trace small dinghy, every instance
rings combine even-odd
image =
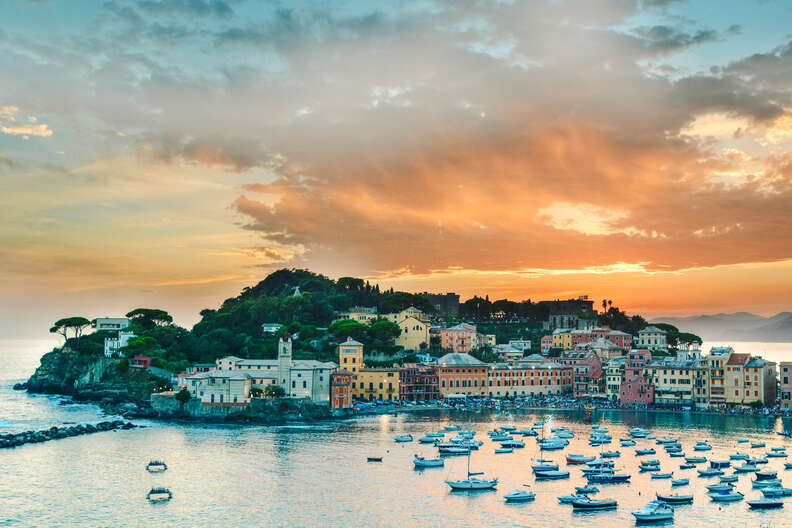
[[[752,442],[751,444],[751,448],[762,448],[766,447],[766,443],[764,442]]]
[[[685,453],[681,451],[676,453],[671,453],[668,455],[672,458],[681,458],[685,457]]]
[[[743,500],[744,496],[740,491],[723,491],[714,493],[710,493],[710,497],[712,501],[717,502],[734,502]]]
[[[704,443],[700,444],[697,444],[693,446],[694,451],[709,451],[713,448],[708,444]]]
[[[384,457],[367,457],[367,462],[382,462],[383,458]]]
[[[685,457],[686,462],[693,464],[703,463],[707,461],[706,457],[699,457],[693,456],[695,457]]]
[[[592,511],[616,509],[617,507],[617,501],[613,499],[591,499],[587,497],[583,498],[577,498],[572,501],[573,510],[588,511]]]
[[[431,437],[427,435],[418,439],[419,443],[430,444],[436,443],[439,439],[436,437]]]
[[[535,499],[535,494],[531,491],[518,490],[514,490],[504,495],[505,500],[508,502],[524,502],[531,501]]]
[[[684,486],[689,484],[689,480],[688,478],[684,478],[682,479],[676,479],[671,481],[671,486],[673,487]]]
[[[413,460],[415,468],[425,468],[440,467],[444,467],[444,461],[442,458],[432,459],[427,459],[416,454]]]
[[[723,483],[730,483],[737,482],[738,480],[738,476],[733,474],[734,475],[725,475],[721,477],[720,478],[720,482]]]
[[[154,460],[147,463],[146,470],[151,473],[154,473],[166,471],[168,469],[166,463],[160,460]]]
[[[666,503],[671,504],[689,504],[693,502],[694,496],[691,494],[662,494],[658,492],[656,495],[658,499]]]
[[[719,469],[700,469],[697,474],[701,477],[707,477],[720,476],[725,475],[723,471]]]
[[[408,435],[399,435],[394,438],[394,441],[398,443],[402,443],[411,442],[413,441],[413,438],[411,434],[406,434]]]
[[[621,483],[625,483],[629,481],[632,475],[626,474],[619,474],[607,472],[602,472],[604,473],[585,475],[588,480],[589,484],[593,483],[614,484]]]
[[[784,446],[780,447],[773,447],[772,446],[771,451],[777,452],[778,451],[785,451],[786,449],[786,447],[782,447]]]
[[[673,519],[674,512],[673,508],[663,501],[659,500],[654,500],[649,503],[640,510],[632,512],[637,521],[645,522],[649,522],[669,520]]]
[[[765,456],[768,458],[787,458],[788,456],[786,452],[782,451],[769,451],[771,452],[766,452]]]
[[[649,455],[656,454],[656,450],[653,448],[640,448],[635,450],[636,455],[639,456]]]
[[[532,469],[534,473],[542,471],[557,471],[559,468],[558,464],[553,463],[549,461],[546,461],[532,465]]]
[[[663,479],[671,479],[673,475],[673,472],[653,472],[655,473],[651,473],[651,479],[656,479],[654,480]]]
[[[738,443],[748,443],[749,441],[748,439],[742,438],[737,440]]]
[[[564,504],[571,504],[574,500],[579,499],[584,499],[588,497],[583,494],[574,494],[572,495],[566,495],[557,497],[559,503]]]
[[[630,439],[620,439],[620,443],[622,447],[631,447],[636,445],[636,442]]]
[[[569,478],[569,471],[563,470],[556,470],[552,471],[535,471],[535,477],[537,481],[544,480],[556,480]]]
[[[172,493],[168,488],[160,487],[151,488],[146,497],[150,502],[162,502],[169,501],[172,497]]]
[[[749,473],[751,472],[756,473],[758,470],[757,466],[753,464],[748,464],[746,463],[740,466],[736,466],[734,469],[735,473]]]
[[[752,480],[752,489],[761,489],[768,488],[781,487],[782,483],[779,479],[770,479],[766,480]]]
[[[729,456],[730,460],[747,460],[751,457],[747,454],[743,453],[734,453]]]
[[[567,464],[584,464],[595,460],[595,457],[591,456],[587,456],[580,454],[568,454],[566,457]]]
[[[764,470],[756,473],[756,480],[759,481],[768,480],[772,480],[777,479],[777,472],[772,470]]]
[[[710,492],[716,492],[729,491],[733,489],[733,485],[729,483],[720,483],[718,484],[713,484],[705,486]]]
[[[784,463],[784,466],[786,470],[792,470],[792,463]]]
[[[620,457],[620,452],[618,451],[604,451],[599,455],[603,458],[616,458]]]
[[[524,442],[519,440],[506,440],[508,441],[503,441],[501,442],[501,446],[505,448],[524,448],[525,446]]]
[[[782,500],[764,499],[748,500],[747,503],[751,509],[763,509],[782,508],[784,504]]]
[[[682,463],[684,464],[680,464],[680,470],[689,469],[695,468],[695,464],[689,463]]]
[[[494,452],[496,453],[494,454],[503,454],[512,453],[514,449],[515,448],[509,447],[503,447],[499,448],[495,448]]]

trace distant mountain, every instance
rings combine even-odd
[[[782,312],[770,317],[766,317],[746,312],[739,312],[730,314],[724,313],[683,317],[663,317],[655,318],[652,322],[672,324],[684,332],[691,332],[700,336],[706,341],[721,341],[725,340],[744,341],[792,342],[792,312]]]

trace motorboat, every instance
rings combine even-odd
[[[498,434],[496,435],[491,435],[491,439],[493,442],[497,442],[510,441],[514,439],[511,435],[507,434]]]
[[[558,438],[570,439],[574,438],[574,434],[572,431],[566,430],[559,430],[555,432],[555,434]]]
[[[671,481],[671,486],[673,487],[684,486],[689,484],[689,479],[687,478],[683,478],[681,479],[675,479]]]
[[[540,450],[547,451],[551,451],[564,449],[566,446],[566,444],[559,442],[544,442],[540,444]]]
[[[537,481],[542,480],[556,480],[569,478],[569,471],[563,470],[550,470],[548,471],[535,471],[535,477]]]
[[[512,453],[514,449],[515,448],[509,447],[502,447],[500,448],[495,448],[494,453],[497,454],[503,454]]]
[[[631,447],[636,445],[635,441],[634,441],[630,439],[620,439],[620,443],[622,447]]]
[[[583,498],[577,498],[572,501],[573,510],[593,511],[615,509],[617,508],[617,501],[613,499],[592,499],[588,497]]]
[[[677,454],[682,452],[682,448],[680,447],[666,447],[665,451],[669,454]]]
[[[752,487],[755,489],[760,489],[776,487],[780,487],[783,485],[779,479],[769,479],[767,480],[752,480]]]
[[[462,455],[469,454],[471,450],[469,447],[451,446],[448,447],[444,446],[439,448],[439,453],[442,455]]]
[[[644,438],[648,436],[650,432],[650,431],[639,427],[635,427],[631,429],[630,429],[629,433],[631,437],[636,438]]]
[[[448,425],[443,428],[439,431],[448,432],[458,431],[461,430],[461,427],[457,425]]]
[[[437,432],[435,433],[428,433],[425,435],[426,437],[437,438],[442,438],[446,435],[445,434],[444,432]]]
[[[595,456],[588,456],[580,454],[567,454],[566,458],[567,464],[585,464],[594,460],[595,460]]]
[[[152,460],[147,464],[146,469],[148,472],[152,473],[165,472],[168,468],[165,462],[160,460]]]
[[[410,433],[406,435],[399,435],[394,438],[395,442],[400,443],[412,442],[413,441],[413,437]]]
[[[656,450],[653,448],[640,448],[635,450],[636,456],[640,456],[651,455],[656,454]]]
[[[557,497],[559,503],[564,504],[571,504],[574,500],[579,499],[587,498],[587,495],[583,494],[574,494],[572,495],[565,495]]]
[[[620,452],[618,451],[604,451],[599,454],[603,458],[616,458],[620,457]]]
[[[756,480],[760,481],[767,480],[772,480],[777,479],[777,472],[772,470],[763,470],[756,473]]]
[[[657,521],[672,520],[674,515],[674,510],[670,505],[663,501],[659,500],[653,500],[641,509],[632,513],[636,520],[645,522],[650,521]]]
[[[675,444],[679,441],[675,438],[669,437],[665,437],[656,440],[656,444],[658,445],[669,444]]]
[[[745,463],[740,466],[735,466],[734,471],[736,473],[748,473],[752,472],[754,473],[758,471],[758,467],[753,464]]]
[[[728,491],[732,490],[734,486],[729,483],[721,483],[708,485],[705,487],[711,492],[715,492]]]
[[[415,455],[413,460],[415,468],[423,468],[444,467],[444,461],[442,458],[432,459],[427,459],[421,456]]]
[[[708,451],[712,449],[712,446],[705,442],[697,442],[693,447],[694,451]]]
[[[655,459],[647,459],[649,460],[644,460],[640,462],[639,467],[642,470],[646,470],[646,468],[649,468],[657,466],[659,467],[660,464],[659,460]]]
[[[773,447],[772,446],[771,451],[786,451],[786,447],[780,446],[782,447]]]
[[[516,489],[504,495],[505,500],[508,502],[525,502],[534,500],[535,496],[534,492]]]
[[[689,504],[693,502],[694,496],[691,494],[662,494],[657,491],[656,496],[657,498],[662,501],[669,504]]]
[[[747,460],[751,457],[747,454],[743,453],[734,453],[729,456],[730,460]]]
[[[669,456],[672,458],[684,458],[685,456],[685,452],[681,451],[679,452],[669,453]]]
[[[764,498],[766,499],[759,499],[746,501],[750,508],[755,509],[760,509],[783,508],[784,502],[780,500],[774,500]]]
[[[717,469],[699,469],[697,474],[701,477],[705,477],[720,476],[724,475],[724,471]]]
[[[474,477],[473,475],[478,475],[482,473],[471,473],[470,468],[470,452],[468,449],[467,458],[467,478],[458,480],[446,480],[446,482],[452,490],[464,490],[468,491],[493,489],[497,486],[498,478],[490,479]]]
[[[588,486],[576,486],[575,488],[577,493],[584,494],[584,495],[598,493],[600,489],[595,486],[590,486],[586,485]]]
[[[653,472],[655,473],[651,473],[651,479],[659,480],[660,479],[671,479],[673,476],[673,472]]]
[[[766,447],[766,443],[764,442],[752,442],[751,444],[751,448],[762,448]]]
[[[784,463],[784,466],[786,470],[792,470],[792,463]]]
[[[753,464],[767,464],[769,459],[765,458],[752,458],[747,461],[747,462]]]
[[[710,494],[711,500],[717,502],[734,502],[742,500],[744,496],[741,492],[732,490],[730,491],[724,491]]]
[[[733,474],[731,475],[725,475],[720,477],[720,482],[723,483],[730,483],[737,482],[738,480],[738,475]]]
[[[437,442],[439,438],[435,437],[424,436],[418,439],[419,443],[429,444],[432,443],[432,444]]]
[[[501,442],[501,447],[506,448],[524,448],[526,444],[522,441],[518,440],[509,440]]]
[[[609,473],[602,472],[604,473],[598,473],[586,475],[589,484],[596,483],[606,484],[613,483],[625,483],[629,481],[632,475],[626,474]]]
[[[787,458],[788,456],[787,452],[781,451],[769,451],[771,452],[766,452],[765,456],[768,458]]]
[[[584,476],[595,474],[601,474],[607,473],[611,474],[615,472],[614,467],[609,467],[603,466],[601,467],[585,467],[581,469]]]
[[[682,470],[695,468],[695,464],[689,463],[682,463],[684,464],[680,464],[680,469]]]
[[[768,488],[761,489],[762,494],[766,497],[783,497],[792,496],[792,489],[788,488],[780,487],[772,487]]]
[[[737,440],[738,443],[748,443],[749,441],[748,439],[742,438]]]
[[[172,492],[168,488],[162,487],[153,487],[147,494],[146,498],[151,502],[163,502],[168,501],[172,499]]]
[[[537,463],[532,465],[532,469],[534,473],[541,471],[557,471],[559,468],[558,464],[554,463],[548,461],[548,462]]]
[[[503,425],[499,427],[500,430],[505,431],[513,431],[517,429],[516,426],[512,425]]]
[[[520,434],[524,437],[529,436],[534,437],[538,436],[538,434],[535,430],[531,429],[523,429],[519,431],[516,431],[516,434]]]
[[[382,462],[383,458],[383,457],[379,456],[381,457],[367,457],[367,462]]]
[[[718,469],[727,468],[731,466],[730,461],[726,460],[711,460],[710,463],[710,467],[714,469]]]
[[[707,461],[706,457],[700,457],[695,456],[691,457],[685,457],[686,462],[694,464],[703,463]]]

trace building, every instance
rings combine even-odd
[[[604,361],[606,361],[616,357],[620,357],[624,351],[623,349],[609,340],[604,338],[600,338],[594,341],[583,344],[576,345],[575,350],[578,351],[590,351]]]
[[[607,333],[604,337],[623,350],[627,351],[631,350],[633,341],[633,337],[631,334],[617,330],[608,329]]]
[[[395,341],[395,345],[403,347],[405,351],[418,351],[428,347],[430,339],[429,332],[430,324],[410,315],[396,323],[399,327],[401,332]]]
[[[479,342],[479,336],[475,325],[465,323],[461,323],[451,327],[441,329],[441,348],[448,350],[455,354],[467,354],[471,351],[480,347]]]
[[[186,378],[186,387],[192,397],[200,401],[205,406],[247,406],[250,398],[251,380],[252,373],[236,370],[217,370],[194,374]]]
[[[540,350],[542,354],[547,354],[553,346],[553,334],[547,335],[541,337],[540,344]]]
[[[705,358],[707,362],[709,370],[709,391],[710,405],[719,406],[724,406],[726,403],[726,395],[725,380],[726,364],[734,350],[730,347],[713,347],[710,351],[710,355]]]
[[[591,376],[598,380],[601,376],[602,370],[602,362],[599,357],[590,352],[579,352],[569,351],[563,353],[559,359],[559,363],[572,367],[573,375],[573,395],[576,397],[584,397],[589,395],[589,383]]]
[[[792,408],[792,362],[780,362],[779,368],[780,407],[786,409]]]
[[[606,371],[605,386],[605,395],[612,401],[618,401],[620,394],[621,386],[624,380],[624,373],[626,357],[621,356],[610,359],[605,370]]]
[[[420,365],[413,363],[407,363],[401,367],[399,375],[399,399],[405,401],[428,400],[434,400],[439,399],[439,385],[437,372],[434,366]]]
[[[420,295],[432,304],[439,315],[446,317],[455,317],[459,315],[460,297],[458,294],[451,292],[443,294],[437,294],[424,292]]]
[[[540,301],[538,304],[540,308],[544,308],[548,310],[548,318],[543,324],[544,329],[549,330],[554,330],[558,328],[577,329],[584,329],[596,326],[597,320],[596,314],[593,309],[593,300],[588,300],[588,296],[581,296],[576,299],[549,301]]]
[[[481,396],[487,394],[488,365],[465,353],[449,353],[438,359],[437,369],[440,397],[446,397],[453,395]]]
[[[620,402],[626,404],[650,404],[654,402],[654,387],[649,377],[645,376],[644,369],[645,365],[651,361],[652,357],[650,351],[646,349],[639,349],[630,351],[625,362],[625,367],[624,380],[621,387],[620,394]]]
[[[429,326],[430,318],[426,313],[412,306],[411,306],[401,311],[393,313],[385,314],[381,316],[382,318],[397,324],[406,319],[411,317],[423,322]]]
[[[347,311],[339,312],[336,315],[335,320],[351,319],[365,324],[376,320],[379,318],[376,307],[363,307],[358,306],[352,307]]]
[[[655,326],[650,325],[638,331],[637,347],[652,350],[667,350],[667,332]]]
[[[129,368],[137,368],[146,369],[150,366],[152,362],[152,358],[148,356],[139,355],[135,355],[133,358],[129,359]]]
[[[330,407],[334,409],[344,409],[353,407],[354,404],[352,388],[352,380],[353,376],[351,372],[346,370],[339,370],[331,374],[330,391]]]
[[[92,325],[96,331],[117,331],[122,330],[130,326],[131,322],[127,317],[119,318],[113,318],[105,317],[103,318],[98,318],[93,321]]]
[[[694,402],[694,393],[697,368],[695,361],[679,360],[675,358],[663,358],[649,362],[645,367],[645,371],[654,384],[655,404],[673,406],[692,406]]]
[[[134,332],[121,330],[117,332],[117,336],[105,338],[104,343],[104,357],[112,357],[115,355],[120,355],[120,349],[128,345],[130,340],[135,336]]]
[[[359,400],[368,400],[393,401],[398,399],[400,380],[398,368],[370,367],[372,368],[365,367],[360,369],[353,375],[352,388],[355,398]]]
[[[358,370],[363,367],[363,352],[364,344],[347,337],[347,340],[339,345],[338,351],[339,355],[339,368],[350,372],[354,375]]]
[[[759,357],[749,357],[743,362],[743,357],[749,355],[733,353],[726,365],[726,403],[738,406],[755,405],[772,406],[776,404],[777,390],[776,364]]]
[[[482,346],[486,346],[493,347],[497,344],[497,338],[495,334],[479,334],[479,340]]]
[[[725,364],[724,383],[724,388],[725,402],[727,406],[741,406],[745,400],[746,390],[744,381],[745,373],[745,367],[750,359],[750,354],[732,352]]]
[[[529,357],[524,361],[513,363],[500,363],[491,365],[487,372],[487,397],[510,397],[541,396],[565,394],[572,392],[572,368],[557,362],[544,362],[542,358]]]
[[[565,328],[560,328],[553,331],[552,335],[553,345],[554,348],[559,348],[563,350],[569,350],[573,349],[572,340],[572,330]]]
[[[510,345],[507,344],[495,345],[491,351],[498,356],[501,361],[511,362],[519,360],[523,358],[524,354],[523,350],[519,348],[515,348]]]
[[[279,332],[283,326],[282,324],[274,323],[264,323],[261,325],[262,333],[265,334],[275,334]]]

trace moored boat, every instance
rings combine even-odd
[[[688,478],[684,478],[682,479],[675,479],[671,481],[671,486],[673,487],[684,486],[689,484],[689,480]]]
[[[720,482],[723,483],[730,483],[737,482],[738,480],[738,475],[733,474],[731,475],[725,475],[720,477]]]
[[[168,468],[165,462],[160,460],[152,460],[147,464],[146,469],[149,472],[154,473],[166,471]]]
[[[740,466],[736,466],[734,469],[735,473],[747,473],[752,472],[754,473],[758,471],[758,467],[756,465],[752,464],[745,463]]]
[[[620,457],[620,452],[618,451],[604,451],[599,454],[603,458],[616,458]]]
[[[732,491],[723,491],[714,493],[710,493],[710,497],[712,501],[717,502],[734,502],[742,500],[744,497],[742,493],[738,491],[730,490]]]
[[[415,455],[413,461],[416,468],[444,467],[444,461],[442,458],[434,459],[428,459]]]
[[[733,489],[733,485],[729,483],[721,483],[708,485],[705,487],[711,492],[716,492],[729,491]]]
[[[508,502],[522,502],[531,501],[535,499],[535,494],[531,491],[518,490],[516,489],[504,495],[505,500]]]
[[[367,462],[382,462],[383,457],[367,457]]]
[[[580,454],[568,454],[566,457],[567,464],[584,464],[595,460],[595,457],[591,456],[587,456]]]
[[[772,487],[768,488],[761,489],[762,494],[766,497],[781,497],[792,496],[792,489],[788,488],[780,487]]]
[[[590,511],[616,509],[617,507],[617,501],[613,499],[593,499],[587,497],[583,498],[577,498],[572,501],[573,510],[579,510]]]
[[[411,442],[413,441],[413,437],[410,433],[406,435],[399,435],[394,438],[394,441],[398,443],[402,443]]]
[[[750,508],[755,509],[760,509],[783,508],[784,502],[780,500],[766,499],[757,499],[746,501]]]
[[[556,480],[569,478],[569,471],[563,470],[551,470],[549,471],[535,471],[535,477],[537,481],[542,480]]]
[[[657,472],[653,472],[655,473],[651,473],[651,479],[671,479],[673,475],[673,472],[663,472],[665,473]]]
[[[764,442],[752,442],[751,444],[751,448],[762,448],[766,447],[766,443]]]
[[[787,458],[788,456],[786,452],[784,451],[769,451],[771,452],[766,452],[765,456],[769,458]]]
[[[438,439],[437,437],[433,437],[425,436],[418,439],[419,443],[429,444],[430,443],[435,443],[439,440]]]
[[[600,489],[595,486],[590,486],[586,485],[588,486],[576,486],[575,488],[577,492],[577,493],[584,494],[584,495],[598,493]]]
[[[723,471],[719,469],[699,469],[697,474],[701,477],[707,477],[718,476],[725,475]]]
[[[680,470],[689,469],[695,468],[695,464],[689,463],[682,463],[684,464],[680,464]]]
[[[745,453],[741,453],[737,452],[739,453],[734,453],[729,456],[730,460],[747,460],[751,457],[747,454]]]
[[[146,497],[150,502],[160,502],[169,501],[172,497],[172,492],[168,488],[162,487],[155,487],[151,488]]]
[[[494,489],[497,485],[498,479],[481,479],[473,477],[470,477],[466,479],[454,480],[445,482],[454,490],[485,490]]]
[[[649,455],[656,454],[656,450],[653,448],[639,448],[635,450],[636,455],[639,456]]]
[[[625,483],[629,481],[632,475],[626,474],[609,473],[602,472],[604,473],[600,473],[585,475],[588,480],[589,484],[594,483],[600,483],[604,484],[615,483]]]
[[[694,457],[685,457],[686,462],[694,464],[703,463],[707,461],[706,457],[692,456]]]
[[[792,463],[785,463],[784,466],[786,470],[792,470]]]
[[[532,469],[534,473],[542,471],[557,471],[559,468],[558,464],[550,462],[543,462],[532,465]]]
[[[672,507],[664,501],[658,500],[654,500],[649,503],[640,510],[632,512],[637,521],[648,522],[655,521],[672,520],[674,515],[674,511]]]
[[[662,494],[657,491],[656,496],[657,498],[662,501],[669,504],[689,504],[693,502],[694,498],[693,494]]]
[[[579,499],[587,498],[587,496],[583,494],[574,494],[572,495],[568,495],[558,496],[557,499],[561,504],[571,504],[574,500]]]
[[[495,448],[494,453],[497,454],[503,454],[512,453],[514,449],[515,448],[509,447],[502,447],[500,448]]]

